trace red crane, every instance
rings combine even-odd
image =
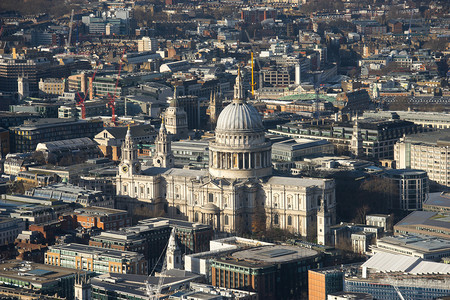
[[[109,99],[110,99],[107,105],[108,106],[111,108],[112,112],[112,116],[111,120],[114,125],[116,124],[115,107],[115,102],[116,92],[118,87],[120,76],[121,71],[122,67],[123,57],[125,54],[125,49],[124,49],[121,57],[119,63],[118,75],[117,76],[115,87],[113,95],[112,96],[109,92],[108,95]]]

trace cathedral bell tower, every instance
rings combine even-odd
[[[356,120],[354,121],[353,132],[351,140],[351,152],[355,158],[357,158],[363,155],[363,140],[359,129],[358,116],[356,116]]]
[[[217,93],[218,92],[211,92],[211,94],[209,106],[209,121],[211,129],[212,130],[214,130],[216,126],[217,120],[220,113],[221,112],[222,102]]]
[[[325,186],[322,193],[322,195],[320,205],[320,206],[317,212],[317,243],[322,245],[326,245],[330,243],[330,235],[331,215],[328,210],[327,205],[327,200],[325,197]]]
[[[175,234],[175,229],[172,229],[172,232],[169,239],[166,253],[167,265],[167,270],[176,269],[182,269],[183,267],[182,258],[182,254],[180,249],[176,241]]]
[[[170,168],[174,167],[174,159],[173,154],[171,148],[171,139],[167,132],[163,118],[160,130],[155,142],[155,148],[156,146],[155,155],[153,159],[153,164],[155,167]]]
[[[127,134],[126,135],[125,140],[122,145],[122,153],[121,162],[119,165],[119,175],[126,177],[130,177],[136,174],[139,174],[141,170],[141,165],[137,157],[137,149],[135,149],[133,139],[132,139],[130,126],[128,126]]]

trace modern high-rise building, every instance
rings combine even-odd
[[[413,169],[426,171],[430,180],[435,182],[444,186],[450,186],[450,129],[442,129],[442,130],[430,132],[407,135],[395,144],[395,159],[397,168],[405,169]]]
[[[138,40],[138,51],[141,52],[150,51],[154,52],[157,50],[158,50],[159,45],[157,39],[148,37],[144,37],[140,40]]]

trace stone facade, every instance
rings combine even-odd
[[[322,242],[329,233],[329,226],[335,223],[336,215],[335,185],[333,180],[327,179],[283,177],[272,176],[271,155],[271,144],[265,137],[263,126],[258,112],[242,98],[242,84],[238,75],[235,90],[235,98],[231,104],[224,109],[218,118],[215,141],[210,143],[210,170],[183,169],[160,166],[151,167],[142,171],[135,168],[120,168],[117,178],[117,193],[121,208],[146,206],[155,212],[163,209],[166,216],[212,225],[215,230],[237,233],[252,231],[252,227],[257,223],[265,222],[267,226],[279,227],[301,235],[315,238],[320,233]],[[132,166],[137,164],[137,160],[127,160],[138,156],[129,153],[136,152],[132,143],[124,142],[122,165]],[[326,224],[317,222],[319,210],[322,221],[327,218]]]

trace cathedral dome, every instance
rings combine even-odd
[[[236,80],[234,98],[233,102],[226,107],[219,115],[215,132],[215,140],[210,142],[209,167],[209,172],[213,177],[224,178],[246,178],[263,177],[271,175],[272,171],[271,154],[271,142],[265,136],[265,129],[262,122],[262,118],[254,107],[246,103],[244,99],[243,84],[241,78],[239,68]]]
[[[261,117],[256,109],[252,106],[244,102],[234,101],[226,107],[220,114],[217,122],[216,131],[231,132],[229,131],[240,132],[259,132],[264,131],[264,128]]]

